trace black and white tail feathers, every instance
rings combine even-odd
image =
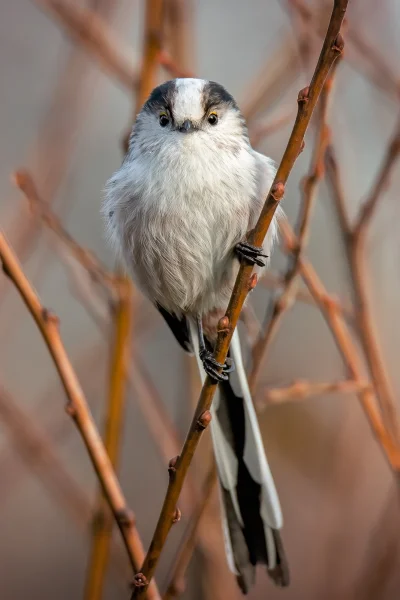
[[[236,370],[230,376],[229,381],[220,383],[211,410],[212,415],[211,430],[220,488],[225,545],[229,567],[236,576],[242,592],[246,594],[254,582],[255,576],[255,567],[257,563],[267,564],[268,573],[277,585],[284,586],[289,585],[289,572],[279,531],[282,526],[282,515],[278,496],[266,457],[259,427],[244,368],[238,331],[234,331],[229,353],[235,362]],[[199,358],[197,329],[195,324],[189,323],[192,342],[203,381],[206,375]],[[233,390],[234,385],[238,387],[238,394]]]

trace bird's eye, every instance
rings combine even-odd
[[[164,112],[159,114],[159,122],[161,127],[166,127],[167,124],[168,126],[169,120],[168,115]]]
[[[208,122],[212,125],[216,125],[218,121],[218,117],[216,113],[214,112],[213,112],[209,114],[208,118]]]

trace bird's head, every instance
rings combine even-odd
[[[160,149],[164,146],[174,145],[180,147],[195,148],[202,144],[209,148],[215,147],[218,151],[229,150],[248,142],[247,129],[244,120],[234,99],[220,84],[200,79],[185,78],[168,81],[154,89],[138,116],[132,133],[131,144],[139,147],[142,151]]]

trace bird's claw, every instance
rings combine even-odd
[[[205,349],[200,352],[200,358],[203,364],[203,367],[205,371],[213,380],[218,382],[225,381],[229,380],[228,374],[234,370],[234,363],[231,358],[227,358],[224,364],[218,362],[209,350]],[[217,369],[222,369],[220,373]]]
[[[241,242],[236,245],[235,250],[241,259],[244,259],[251,264],[261,266],[259,267],[264,267],[265,263],[260,257],[267,258],[269,256],[263,253],[263,248],[252,245],[246,242]]]

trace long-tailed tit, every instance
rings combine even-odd
[[[254,151],[250,145],[245,122],[233,97],[220,84],[198,79],[178,79],[164,83],[154,90],[138,115],[131,134],[128,153],[122,165],[107,183],[104,212],[111,237],[140,288],[160,311],[180,344],[186,351],[195,352],[204,379],[206,373],[221,383],[212,410],[211,430],[220,484],[223,524],[228,562],[243,592],[247,592],[254,581],[256,563],[264,563],[275,583],[286,586],[290,579],[279,531],[282,525],[280,504],[266,457],[244,369],[237,331],[233,336],[229,358],[223,366],[216,363],[212,355],[217,323],[226,310],[241,260],[251,262],[258,271],[262,270],[271,251],[277,229],[275,217],[261,249],[245,243],[246,234],[254,227],[275,174],[272,160]],[[231,375],[234,360],[237,370]]]

